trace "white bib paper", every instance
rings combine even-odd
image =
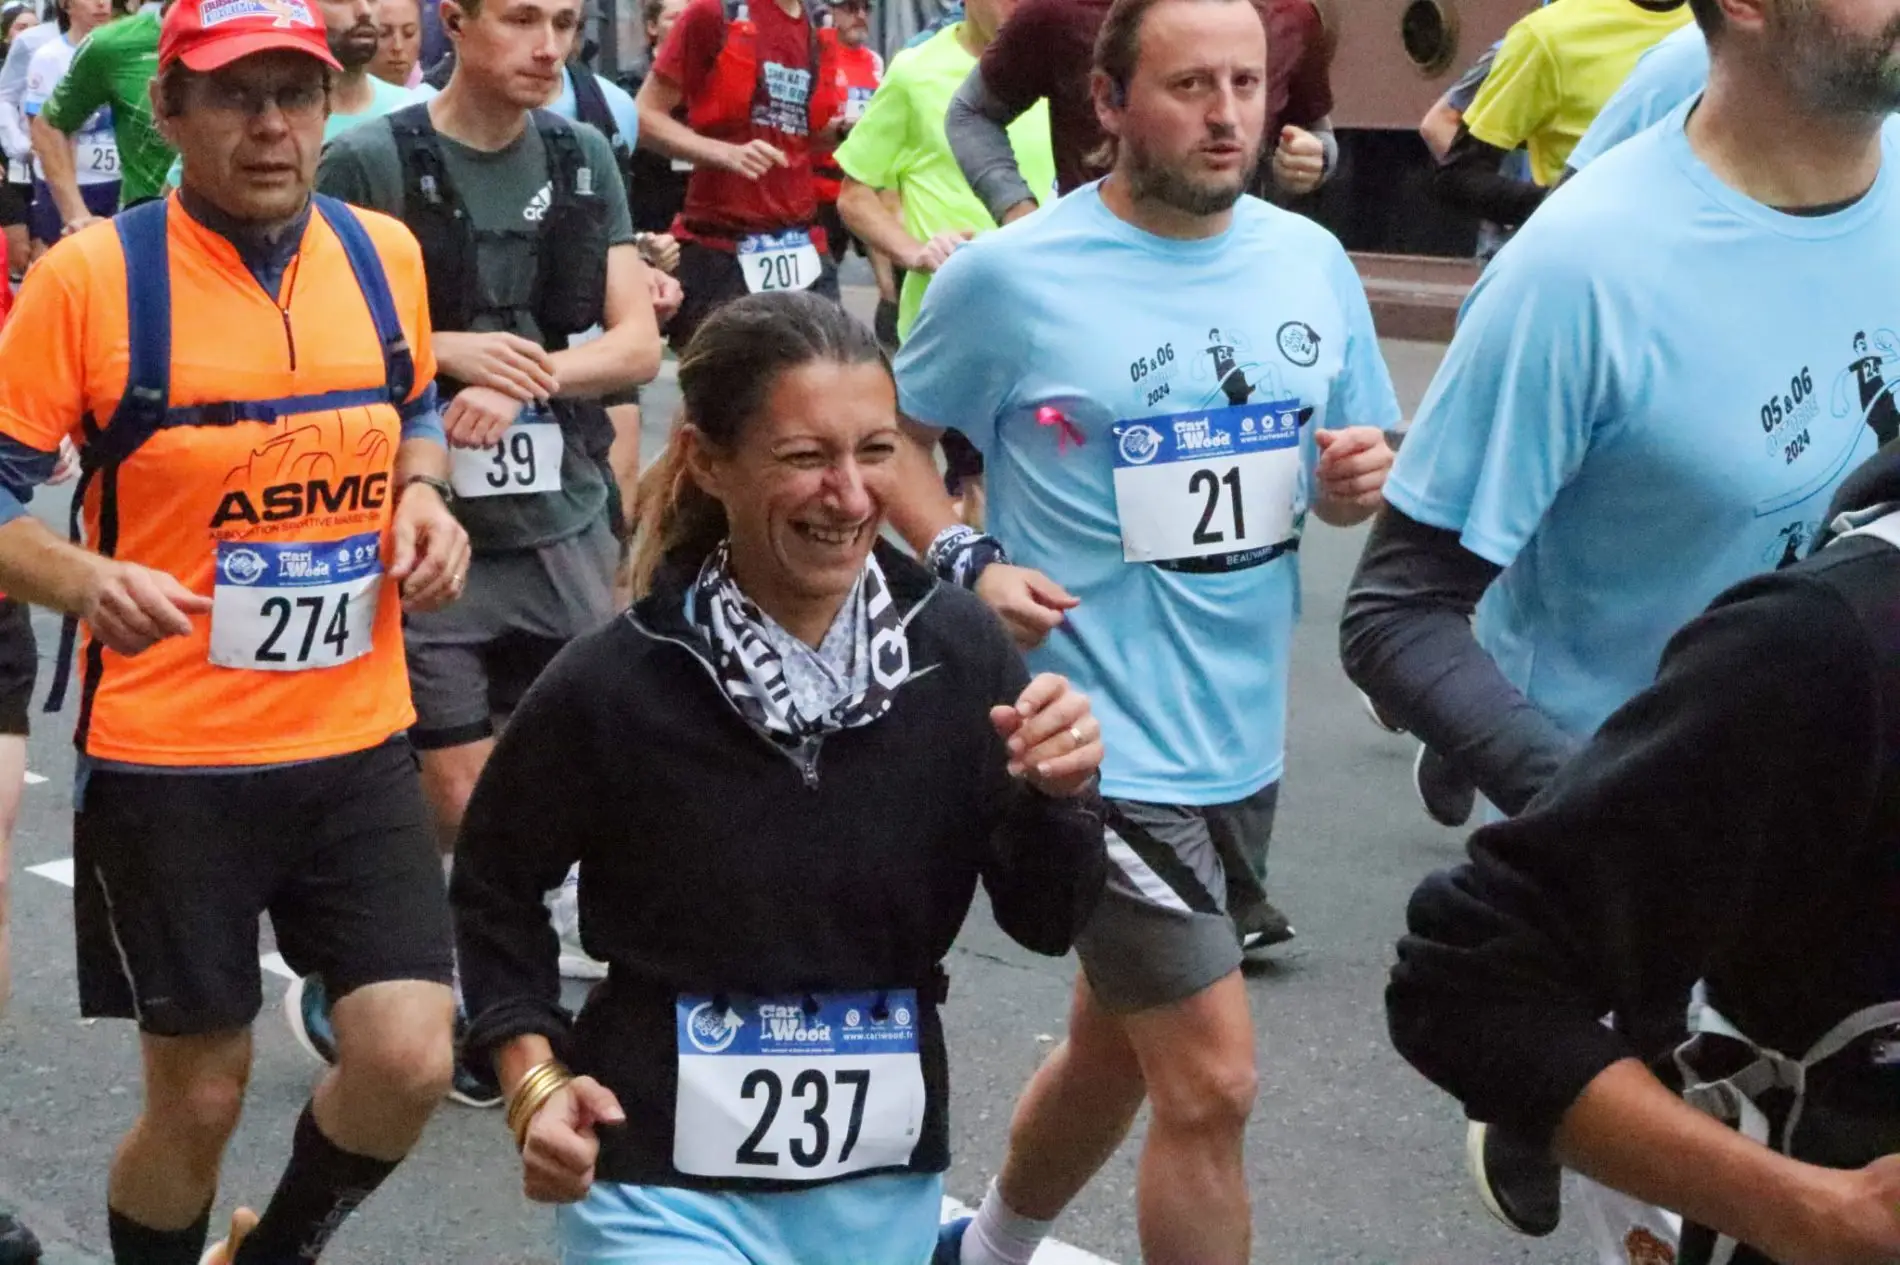
[[[78,175],[82,184],[102,183],[120,178],[119,153],[115,135],[109,130],[98,132],[87,130],[74,137]]]
[[[821,264],[817,250],[808,231],[800,229],[777,234],[753,235],[741,240],[737,254],[749,293],[759,293],[808,289],[821,278]]]
[[[1114,484],[1126,562],[1168,562],[1199,559],[1233,559],[1237,565],[1291,541],[1300,508],[1302,468],[1298,430],[1302,407],[1296,399],[1158,416],[1116,424]]]
[[[383,575],[379,533],[369,532],[330,542],[308,543],[218,542],[209,659],[218,666],[266,671],[299,671],[339,666],[369,652]]]
[[[919,1051],[919,1014],[914,990],[819,994],[815,1012],[805,1009],[802,998],[733,998],[723,1011],[708,997],[680,996],[676,1005],[679,1088],[676,1102],[674,1164],[683,1173],[708,1177],[746,1177],[790,1181],[813,1181],[907,1164],[921,1134],[926,1098]]]
[[[560,491],[563,443],[560,425],[551,421],[517,422],[509,427],[497,444],[482,448],[451,447],[451,482],[458,497],[468,499]]]

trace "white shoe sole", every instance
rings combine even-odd
[[[301,1011],[306,982],[305,977],[299,977],[291,981],[286,990],[284,1000],[284,1010],[286,1022],[297,1045],[316,1062],[329,1067],[330,1061],[324,1058],[310,1038],[302,1020]]]
[[[1505,1213],[1497,1201],[1491,1187],[1484,1161],[1484,1149],[1487,1127],[1484,1123],[1473,1121],[1468,1123],[1465,1152],[1468,1175],[1488,1213],[1501,1224],[1515,1233],[1523,1234],[1523,1230]]]
[[[559,957],[559,973],[563,978],[579,980],[601,980],[606,978],[608,973],[607,964],[591,958],[582,953],[564,950]]]

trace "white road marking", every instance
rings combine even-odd
[[[1046,1240],[1033,1256],[1033,1265],[1114,1265],[1107,1259],[1055,1240]],[[949,1196],[945,1196],[943,1202],[942,1221],[946,1223],[959,1217],[975,1215],[974,1209]]]
[[[293,980],[298,978],[297,974],[288,966],[280,953],[273,952],[260,957],[260,964],[265,971],[277,975],[286,980]]]
[[[71,857],[40,865],[28,867],[26,872],[58,883],[68,888],[75,886],[74,863]]]
[[[43,784],[49,780],[46,776],[29,771],[24,773],[24,780],[27,785],[36,785]]]

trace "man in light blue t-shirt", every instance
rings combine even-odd
[[[1655,124],[1685,101],[1701,93],[1708,82],[1710,61],[1708,43],[1699,25],[1691,24],[1667,36],[1644,53],[1616,93],[1612,96],[1566,160],[1566,180],[1613,147]]]
[[[1900,426],[1891,393],[1900,378],[1900,134],[1881,122],[1900,99],[1891,37],[1829,4],[1778,6],[1778,21],[1728,25],[1716,0],[1693,0],[1713,60],[1707,91],[1594,161],[1549,199],[1491,265],[1466,303],[1455,338],[1407,436],[1345,608],[1341,642],[1346,669],[1385,717],[1411,732],[1506,815],[1519,812],[1617,708],[1650,684],[1667,641],[1725,588],[1803,556],[1839,483]],[[1488,1207],[1516,1229],[1543,1234],[1557,1225],[1557,1177],[1546,1138],[1479,1128],[1468,1146]],[[1784,119],[1824,122],[1797,169],[1786,162]],[[1661,1024],[1680,1024],[1687,996],[1656,998]]]
[[[962,1265],[995,1265],[1021,1256],[1120,1140],[1146,1094],[1155,1106],[1142,1166],[1141,1237],[1149,1258],[1224,1265],[1246,1261],[1250,1230],[1241,1146],[1255,1071],[1238,932],[1264,944],[1292,935],[1247,864],[1264,858],[1283,761],[1289,647],[1298,610],[1297,549],[1308,515],[1345,525],[1374,513],[1391,456],[1382,432],[1400,417],[1361,285],[1339,242],[1313,222],[1241,194],[1258,161],[1265,122],[1265,32],[1248,0],[1159,0],[1118,37],[1112,15],[1098,50],[1096,105],[1120,150],[1111,175],[957,251],[935,278],[897,364],[900,407],[933,440],[947,426],[961,431],[987,457],[992,540],[958,527],[940,480],[920,461],[891,519],[945,576],[976,588],[1027,645],[1036,669],[1063,673],[1091,695],[1105,746],[1111,880],[1102,906],[1077,943],[1083,967],[1067,1043],[1036,1075],[1016,1116],[1009,1159],[966,1237]]]

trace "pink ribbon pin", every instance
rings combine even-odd
[[[1071,442],[1080,448],[1085,442],[1085,437],[1082,431],[1059,409],[1053,406],[1046,405],[1039,408],[1036,415],[1037,424],[1046,427],[1056,427],[1058,436],[1058,452],[1064,452]]]

